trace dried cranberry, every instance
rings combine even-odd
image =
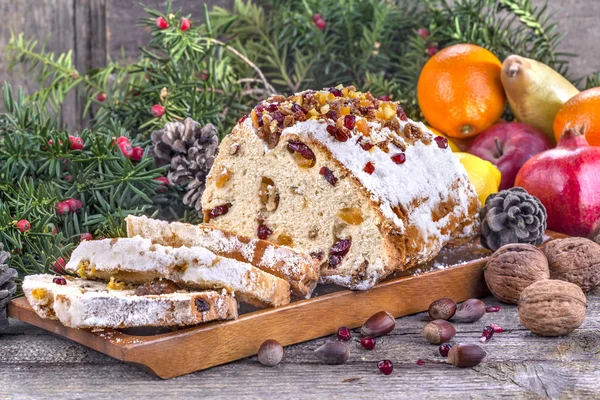
[[[337,118],[337,113],[333,110],[331,110],[327,112],[326,115],[328,118],[333,120],[336,121],[338,117]]]
[[[229,204],[226,204],[215,207],[214,209],[210,210],[209,215],[210,219],[227,214],[230,206]]]
[[[406,157],[405,153],[400,153],[391,157],[392,161],[397,164],[402,164],[406,161]]]
[[[340,327],[337,332],[337,336],[338,340],[343,341],[348,341],[350,340],[352,336],[350,331],[348,327]]]
[[[408,119],[406,114],[402,107],[399,105],[398,104],[396,114],[399,119],[403,121],[407,121]]]
[[[293,103],[291,107],[291,109],[294,113],[299,112],[303,113],[301,114],[306,114],[307,112],[308,111],[296,103]]]
[[[338,180],[339,179],[335,177],[333,173],[329,168],[325,166],[321,168],[319,172],[331,185],[335,186]]]
[[[343,239],[345,240],[340,240],[335,243],[331,248],[329,254],[329,261],[330,267],[334,268],[341,263],[344,256],[349,252],[352,242],[348,239]]]
[[[333,94],[336,97],[342,97],[343,95],[342,91],[334,87],[331,87],[329,90],[329,92]]]
[[[263,120],[262,119],[263,114],[258,112],[256,113],[257,117],[257,123],[258,127],[262,127],[264,124]]]
[[[445,149],[448,148],[448,140],[445,138],[440,136],[436,136],[435,139],[434,139],[439,148]]]
[[[265,109],[265,108],[264,104],[260,104],[255,107],[255,110],[258,114],[259,112],[262,113]]]
[[[305,144],[299,141],[289,141],[287,147],[288,145],[288,150],[293,153],[293,152],[297,152],[304,158],[309,160],[313,160],[317,159],[313,151]]]
[[[373,350],[375,347],[376,343],[376,339],[371,337],[365,337],[361,339],[360,343],[362,347],[368,350]]]
[[[484,343],[486,341],[491,339],[494,333],[494,328],[490,326],[485,326],[482,335],[480,339],[480,342]]]
[[[351,130],[354,128],[356,117],[353,115],[346,115],[344,119],[344,125],[347,129]]]
[[[341,142],[346,142],[350,137],[349,133],[347,133],[344,131],[332,125],[328,125],[326,129],[327,129],[328,134],[329,133],[336,138],[335,139]]]
[[[319,252],[314,252],[310,254],[311,257],[316,259],[320,261],[322,261],[323,257],[323,252],[321,251],[317,251]]]
[[[377,365],[379,370],[385,375],[390,375],[393,371],[393,365],[392,361],[388,360],[381,360],[383,361],[379,361],[378,365]]]
[[[329,255],[328,262],[329,260],[329,268],[335,268],[341,263],[343,258],[342,256],[334,255]]]
[[[63,277],[55,277],[52,282],[55,284],[60,285],[67,285],[67,282],[65,278]]]
[[[247,118],[248,117],[247,115],[243,115],[238,121],[238,124],[242,124]]]
[[[258,227],[257,234],[258,238],[262,240],[266,240],[268,236],[270,236],[273,232],[272,230],[265,225],[261,225]]]
[[[270,104],[267,107],[267,111],[272,112],[278,111],[277,110],[277,106],[278,108],[279,103],[275,102]]]
[[[499,312],[500,310],[500,306],[490,306],[486,307],[486,312]]]
[[[374,166],[371,162],[367,162],[367,163],[363,169],[363,171],[370,175],[375,171],[375,167]]]
[[[448,343],[442,343],[439,347],[439,352],[442,357],[447,357],[450,350],[452,346],[452,344]]]
[[[389,95],[383,95],[378,98],[378,99],[382,101],[390,101],[391,99]]]
[[[275,111],[272,115],[273,119],[277,121],[279,127],[282,128],[284,127],[284,120],[285,116],[280,112],[279,111]]]
[[[361,146],[363,150],[368,151],[374,147],[374,145],[372,143],[368,142],[361,142],[360,145]]]

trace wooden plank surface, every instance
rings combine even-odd
[[[588,295],[587,317],[583,326],[567,337],[553,338],[536,337],[519,324],[516,306],[501,305],[500,313],[487,313],[482,320],[473,324],[457,324],[457,342],[477,342],[484,325],[494,322],[504,327],[506,332],[496,335],[484,346],[490,355],[487,362],[471,369],[460,369],[441,363],[443,359],[437,354],[437,346],[427,344],[422,335],[422,329],[428,319],[424,313],[398,319],[396,329],[390,334],[378,340],[376,350],[363,351],[358,343],[358,331],[353,329],[354,337],[350,343],[351,355],[348,363],[340,366],[321,365],[312,352],[322,343],[322,339],[286,347],[283,363],[273,369],[260,365],[254,357],[189,375],[165,381],[72,342],[55,336],[35,327],[13,320],[8,332],[0,336],[0,399],[98,399],[115,397],[127,399],[172,398],[253,399],[422,399],[467,399],[514,398],[600,398],[600,290]],[[378,373],[376,363],[382,359],[391,359],[395,366],[393,375],[385,376]],[[485,298],[486,305],[499,304],[494,298]],[[421,366],[415,364],[419,358],[427,362]],[[352,310],[350,306],[341,312]]]

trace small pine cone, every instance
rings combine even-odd
[[[514,243],[526,243],[537,245],[542,243],[546,227],[547,214],[545,208],[538,198],[529,194],[526,190],[520,187],[516,187],[488,196],[485,205],[480,211],[481,229],[481,245],[493,251],[507,244]]]
[[[3,251],[3,244],[0,242],[0,331],[5,330],[8,326],[8,319],[6,313],[6,309],[7,305],[15,294],[17,287],[15,279],[18,275],[16,270],[8,267],[6,263],[10,255],[8,252]]]

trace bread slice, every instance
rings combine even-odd
[[[65,276],[66,285],[53,284],[54,275],[27,275],[23,282],[23,291],[32,307],[40,317],[59,320],[63,325],[73,328],[119,328],[149,326],[179,326],[194,325],[208,321],[237,319],[237,305],[233,294],[224,289],[220,291],[190,292],[180,291],[166,294],[137,296],[134,290],[110,290],[105,283],[91,281]]]
[[[221,142],[202,197],[202,207],[206,223],[250,237],[264,237],[273,242],[284,240],[298,250],[314,255],[321,260],[320,276],[323,281],[361,290],[367,290],[393,272],[407,269],[429,261],[448,243],[467,239],[477,234],[479,201],[464,168],[448,147],[443,138],[438,138],[422,123],[409,120],[398,103],[378,100],[368,93],[357,92],[353,86],[339,89],[308,90],[289,97],[275,96],[259,103],[247,118],[243,118]]]
[[[290,302],[290,285],[284,280],[260,270],[247,263],[221,257],[202,247],[189,247],[183,246],[176,248],[155,244],[149,239],[134,237],[109,239],[82,242],[75,250],[65,268],[67,272],[77,273],[81,278],[108,280],[112,278],[122,282],[140,283],[159,278],[168,279],[182,286],[197,289],[213,289],[226,288],[234,292],[239,300],[261,307],[286,305]]]
[[[304,253],[286,246],[281,246],[262,240],[241,236],[214,226],[204,225],[192,225],[183,223],[162,221],[143,216],[139,217],[130,215],[126,218],[127,226],[127,232],[129,237],[139,236],[150,239],[153,243],[173,247],[188,246],[201,246],[220,256],[232,258],[239,261],[251,263],[255,267],[285,280],[291,285],[292,294],[299,298],[310,298],[319,278],[319,261]]]

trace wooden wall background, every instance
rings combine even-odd
[[[47,49],[59,53],[74,49],[74,62],[79,70],[85,70],[93,66],[102,66],[108,57],[119,59],[123,48],[126,57],[137,58],[138,53],[137,48],[146,42],[148,34],[144,29],[136,26],[137,20],[145,14],[138,0],[0,0],[0,15],[2,19],[0,26],[0,55],[4,55],[4,48],[10,37],[11,30],[17,33],[23,32],[28,37],[35,36],[42,43],[50,33]],[[549,5],[552,10],[560,10],[558,22],[561,31],[568,32],[562,43],[562,48],[566,51],[576,53],[581,56],[571,62],[571,76],[578,77],[600,70],[600,0],[549,0]],[[0,57],[0,82],[9,81],[15,86],[20,85],[28,91],[34,90],[36,86],[18,71],[9,72],[6,60]],[[81,106],[73,95],[68,99],[63,111],[63,121],[71,128],[79,129],[82,125]],[[197,19],[201,18],[204,0],[173,0],[174,8],[182,8]],[[233,0],[205,0],[210,8],[215,5],[223,7],[231,7]],[[167,0],[144,0],[143,4],[160,9],[164,8]],[[533,4],[541,4],[543,0],[533,0]]]

